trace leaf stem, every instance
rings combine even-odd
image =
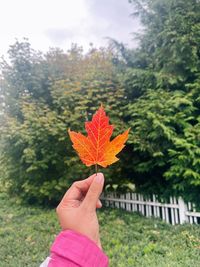
[[[98,170],[98,166],[99,165],[95,164],[95,170],[97,176]]]

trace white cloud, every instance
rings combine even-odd
[[[100,0],[0,0],[1,7],[0,26],[1,39],[0,46],[0,55],[5,54],[11,44],[13,44],[16,37],[20,40],[24,37],[28,38],[34,49],[47,50],[49,47],[56,46],[63,48],[69,48],[72,42],[76,42],[86,48],[91,41],[97,46],[105,44],[104,37],[109,36],[126,41],[131,39],[130,32],[132,31],[133,21],[128,17],[131,12],[131,5],[129,13],[129,7],[128,0]],[[123,14],[121,12],[124,5]]]

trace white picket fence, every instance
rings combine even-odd
[[[190,202],[185,203],[181,197],[177,198],[173,197],[170,197],[168,203],[162,201],[158,201],[156,195],[152,195],[151,197],[147,198],[147,197],[137,193],[115,194],[117,193],[104,193],[101,197],[101,199],[107,207],[112,207],[121,208],[131,212],[138,212],[147,217],[157,217],[173,225],[178,224],[188,223],[193,224],[200,224],[200,212],[197,212],[194,204]]]

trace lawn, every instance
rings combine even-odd
[[[137,214],[111,209],[102,209],[99,213],[99,217],[101,228],[102,243],[105,250],[110,259],[110,267],[194,267],[199,266],[200,254],[200,227],[188,225],[180,226],[172,226],[158,220],[145,218]],[[0,267],[37,267],[45,259],[49,252],[49,248],[55,236],[60,230],[54,210],[43,209],[36,207],[32,207],[18,204],[14,199],[10,199],[4,194],[0,194]]]

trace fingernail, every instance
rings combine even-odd
[[[100,200],[98,200],[98,203],[97,203],[100,209],[102,206],[102,204]]]
[[[95,177],[95,182],[102,184],[104,181],[104,177],[102,173],[98,173]]]

